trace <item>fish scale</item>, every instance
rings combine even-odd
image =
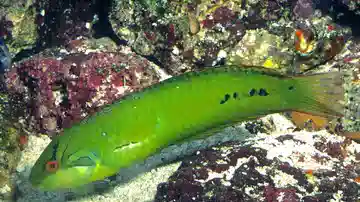
[[[32,170],[30,180],[34,186],[44,190],[50,190],[75,187],[108,177],[116,173],[120,169],[141,161],[169,145],[188,140],[197,137],[201,134],[213,129],[219,128],[272,113],[290,110],[299,111],[322,115],[335,116],[342,116],[342,106],[335,103],[343,98],[342,86],[335,79],[342,75],[338,72],[296,77],[287,77],[272,71],[255,67],[223,66],[222,67],[210,68],[197,72],[189,72],[166,80],[137,92],[132,93],[124,97],[119,101],[104,108],[105,109],[71,128],[64,130],[63,134],[55,137],[39,158]],[[51,159],[54,144],[59,144],[56,153],[56,160]],[[52,165],[57,162],[55,169],[43,170],[50,161]]]

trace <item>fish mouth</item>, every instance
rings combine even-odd
[[[29,180],[33,188],[40,189],[38,190],[45,191],[51,191],[57,189],[57,187],[53,187],[46,182],[46,177],[45,179],[39,178],[35,178],[30,176]]]

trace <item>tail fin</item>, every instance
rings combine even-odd
[[[360,143],[360,131],[356,132],[352,132],[344,131],[345,132],[341,132],[340,135],[347,137],[359,143]]]
[[[343,86],[344,82],[344,73],[338,72],[331,72],[329,73],[321,73],[313,75],[295,77],[298,86],[302,89],[303,95],[299,98],[300,104],[299,108],[294,110],[301,112],[305,112],[321,116],[334,118],[337,117],[342,117],[344,114],[344,90]]]

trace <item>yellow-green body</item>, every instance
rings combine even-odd
[[[68,129],[64,130],[63,134],[53,139],[34,167],[31,174],[30,179],[33,185],[46,190],[75,187],[81,185],[113,175],[121,168],[126,167],[151,155],[170,144],[174,144],[211,129],[276,112],[288,110],[298,110],[309,112],[316,110],[326,114],[330,109],[324,105],[324,109],[318,109],[314,100],[310,99],[315,91],[310,90],[299,80],[248,68],[232,67],[218,67],[199,72],[186,73],[180,76],[171,78],[142,91],[133,93],[125,97],[120,101],[106,107],[99,113]],[[46,162],[56,160],[60,166],[56,172],[47,172],[45,168]],[[304,104],[303,100],[310,101]]]

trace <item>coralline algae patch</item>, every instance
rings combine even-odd
[[[243,144],[233,143],[228,143],[205,150],[198,151],[196,156],[191,157],[183,162],[178,170],[172,175],[167,183],[160,184],[156,197],[156,201],[266,201],[340,201],[356,201],[360,196],[360,183],[356,180],[360,174],[360,169],[359,165],[360,145],[335,135],[331,135],[324,131],[313,133],[302,131],[287,134],[281,133],[270,135],[262,134],[250,139]]]
[[[65,127],[69,127],[74,123],[95,112],[102,106],[113,102],[123,96],[127,93],[149,85],[159,81],[157,68],[148,61],[132,53],[116,52],[94,52],[90,53],[85,53],[69,54],[63,57],[49,57],[41,55],[36,55],[17,64],[7,74],[6,84],[11,95],[18,95],[23,103],[27,103],[27,110],[22,117],[26,122],[26,130],[52,134],[59,131]]]

